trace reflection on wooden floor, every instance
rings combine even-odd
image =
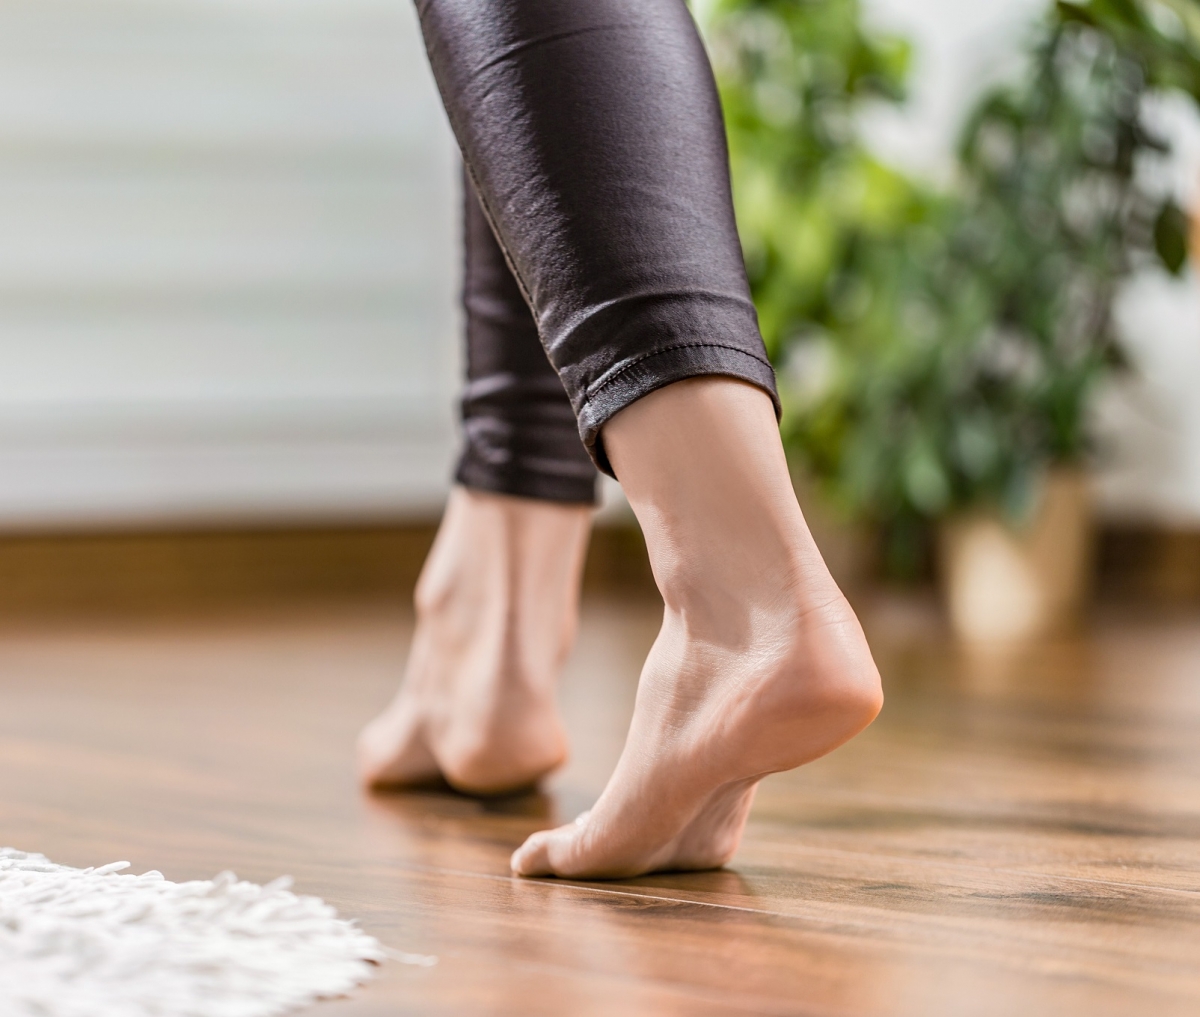
[[[78,866],[124,859],[176,879],[207,877],[226,867],[257,881],[292,872],[300,890],[322,895],[397,949],[439,955],[436,968],[389,966],[355,998],[322,1005],[313,1016],[682,1014],[927,1015],[1194,1015],[1200,1012],[1200,620],[1101,619],[1090,637],[1007,658],[964,658],[910,616],[881,617],[872,630],[889,698],[883,717],[867,734],[826,760],[764,783],[743,848],[731,870],[598,884],[511,880],[507,856],[528,832],[587,808],[619,753],[639,664],[657,625],[652,604],[592,599],[563,690],[575,760],[542,794],[484,803],[437,792],[369,799],[353,787],[350,748],[355,730],[389,695],[404,655],[411,621],[389,609],[304,609],[232,620],[8,629],[0,636],[0,841]]]

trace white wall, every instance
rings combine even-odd
[[[0,524],[10,527],[124,521],[428,512],[441,502],[451,466],[457,347],[457,160],[424,60],[410,4],[401,0],[1,0],[0,5]]]

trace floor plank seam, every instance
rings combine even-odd
[[[591,892],[650,901],[695,906],[781,919],[787,921],[801,921],[831,928],[843,932],[849,929],[876,931],[872,923],[845,918],[831,919],[815,915],[733,905],[611,888],[582,883],[545,879],[528,878],[441,868],[432,866],[408,866],[410,870],[418,873],[509,882]],[[1196,922],[1200,926],[1200,914]]]
[[[882,856],[870,853],[837,848],[824,848],[820,849],[799,845],[796,850],[813,854],[823,853],[849,858],[873,858],[888,857],[911,864],[932,868],[946,869],[950,868],[976,872],[1023,876],[1029,878],[1050,879],[1092,885],[1149,891],[1157,893],[1181,895],[1190,900],[1200,900],[1200,891],[1184,888],[1159,886],[1152,884],[1106,880],[1090,877],[1041,872],[1016,868],[975,865],[960,861],[947,861],[928,859],[911,856]]]

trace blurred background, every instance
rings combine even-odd
[[[444,494],[453,441],[456,347],[457,228],[455,158],[408,4],[377,0],[168,0],[4,1],[0,9],[0,520],[10,528],[435,515]]]
[[[459,363],[457,156],[426,65],[411,4],[395,0],[0,0],[0,561],[6,605],[218,598],[249,591],[399,590],[410,582],[450,485]],[[1192,0],[1052,4],[1042,0],[706,0],[695,5],[715,59],[730,127],[739,217],[765,332],[787,392],[785,435],[822,540],[847,584],[942,579],[956,625],[967,634],[979,613],[1004,619],[981,636],[1019,635],[1077,615],[1097,581],[1107,589],[1184,601],[1200,597],[1200,278],[1187,259],[1188,215],[1200,192],[1200,29]],[[646,578],[628,518],[609,489],[608,525],[593,548],[592,573]]]

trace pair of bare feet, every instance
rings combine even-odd
[[[750,385],[723,378],[703,378],[676,383],[645,397],[618,413],[604,429],[605,448],[643,530],[665,608],[662,628],[642,671],[630,733],[616,769],[595,806],[572,824],[532,835],[511,859],[517,875],[614,878],[656,870],[713,868],[728,863],[738,845],[758,780],[767,774],[797,767],[832,750],[868,726],[883,705],[879,677],[857,619],[830,576],[806,527],[791,485],[770,401]],[[455,489],[417,589],[418,626],[404,681],[393,703],[361,734],[360,775],[369,786],[416,783],[439,775],[467,793],[494,794],[529,785],[564,762],[568,748],[555,703],[555,683],[576,629],[579,581],[590,525],[590,509]]]

